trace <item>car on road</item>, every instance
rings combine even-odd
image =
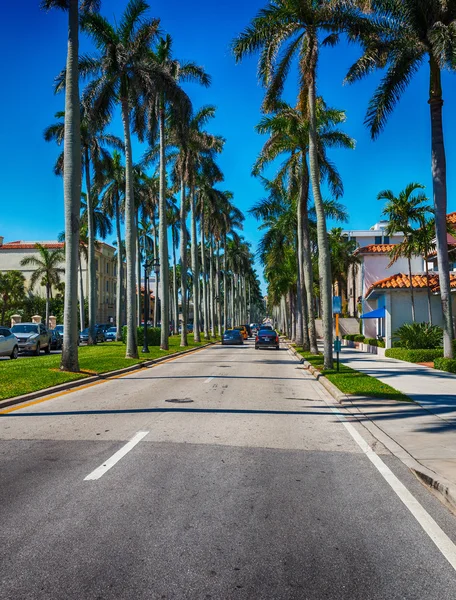
[[[239,329],[231,329],[227,330],[223,333],[222,340],[222,345],[233,345],[231,344],[239,345],[243,345],[244,341],[243,335]]]
[[[105,334],[102,328],[101,328],[97,326],[95,328],[95,339],[96,343],[104,342],[105,340]],[[89,338],[89,328],[85,328],[84,330],[80,332],[79,337],[80,342],[83,343],[87,343]]]
[[[249,338],[253,336],[251,326],[249,324],[245,324],[244,327],[246,328],[247,332]]]
[[[259,331],[264,330],[274,331],[272,325],[268,324],[265,324],[260,326]]]
[[[238,330],[240,331],[242,335],[244,340],[247,340],[248,338],[248,334],[247,330],[244,325],[240,325],[242,326],[237,326],[232,329],[234,330]]]
[[[105,340],[108,341],[116,341],[117,329],[117,327],[110,327],[105,333]]]
[[[279,337],[277,332],[273,330],[265,329],[260,329],[255,338],[255,349],[264,348],[268,348],[272,347],[279,351]]]
[[[51,335],[51,350],[57,350],[57,351],[62,349],[63,342],[63,338],[59,332],[55,329],[54,329],[50,331]]]
[[[64,325],[60,324],[58,325],[56,325],[54,329],[56,331],[60,334],[62,341],[62,345],[63,347],[64,331]],[[78,347],[80,345],[80,341],[79,334],[78,335],[77,343]]]
[[[0,327],[0,356],[7,356],[13,359],[17,359],[19,350],[18,341],[14,334],[11,331],[11,330],[5,327]]]
[[[14,334],[18,341],[19,352],[32,353],[39,356],[41,350],[44,350],[46,354],[49,354],[51,349],[51,333],[43,324],[31,323],[22,323],[14,325],[11,329],[12,333]]]

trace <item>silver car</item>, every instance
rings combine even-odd
[[[44,350],[46,354],[49,354],[51,349],[51,334],[43,324],[29,323],[21,323],[14,325],[11,329],[12,333],[17,337],[20,352],[32,353],[39,356],[41,350]]]
[[[18,345],[18,341],[14,334],[8,328],[0,327],[0,356],[8,356],[12,359],[17,359],[19,349]]]

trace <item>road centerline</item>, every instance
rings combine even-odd
[[[139,431],[134,435],[132,439],[123,446],[114,454],[110,458],[84,478],[84,481],[95,480],[99,479],[103,475],[109,470],[118,462],[140,442],[147,434],[148,436],[149,431]]]

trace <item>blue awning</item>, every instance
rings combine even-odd
[[[377,309],[361,315],[361,319],[381,318],[385,318],[385,307],[383,307]]]

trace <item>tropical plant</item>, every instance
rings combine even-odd
[[[403,324],[394,334],[400,343],[400,347],[412,350],[419,349],[435,349],[442,346],[443,331],[441,327],[427,323],[417,323]]]
[[[52,296],[52,288],[60,284],[60,277],[64,270],[60,265],[65,261],[65,254],[62,248],[49,249],[37,242],[34,248],[38,251],[37,255],[31,255],[24,257],[21,261],[21,266],[28,266],[35,267],[30,278],[30,288],[32,289],[39,282],[41,286],[44,286],[46,290],[46,306],[45,325],[49,328],[49,303]]]
[[[64,198],[65,230],[67,249],[65,256],[65,298],[64,321],[64,337],[60,369],[75,372],[79,371],[78,352],[78,331],[77,312],[78,264],[81,179],[80,103],[79,92],[79,67],[78,62],[79,40],[79,7],[83,14],[98,10],[101,0],[41,0],[41,7],[47,10],[54,8],[60,9],[68,12],[68,35],[66,68],[62,77],[62,86],[65,90],[64,158]]]
[[[347,278],[351,267],[360,264],[361,260],[359,256],[354,253],[357,247],[357,242],[344,234],[341,227],[331,228],[328,236],[331,259],[331,269],[333,280],[333,284],[337,284],[338,289],[338,293],[341,297],[344,291],[347,287]]]
[[[21,271],[15,270],[10,270],[12,271],[0,272],[0,286],[1,314],[0,323],[5,326],[5,313],[14,307],[19,306],[25,295],[25,287],[24,289],[25,279]]]
[[[443,101],[442,71],[447,68],[454,69],[456,48],[456,3],[446,0],[370,0],[369,7],[371,28],[368,33],[362,32],[357,36],[363,47],[363,54],[350,69],[347,76],[349,82],[357,81],[377,69],[387,69],[369,104],[365,121],[374,139],[383,131],[390,115],[408,86],[423,65],[428,62],[429,92],[428,100],[430,111],[433,192],[437,255],[439,271],[441,301],[444,320],[444,357],[453,358],[452,342],[453,332],[446,217],[447,209],[447,180],[442,109]],[[361,8],[367,2],[360,1]]]

